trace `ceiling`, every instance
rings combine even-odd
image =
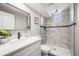
[[[27,15],[25,12],[18,9],[9,5],[4,3],[0,3],[0,10],[13,14],[17,15],[18,14],[23,15]]]
[[[55,14],[56,9],[58,12],[59,13],[63,10],[69,7],[70,5],[70,3],[26,3],[24,4],[30,7],[30,8],[37,12],[41,15],[47,18],[51,17],[52,14]]]
[[[45,18],[49,17],[48,10],[47,12],[46,8],[39,3],[25,3],[25,5],[29,6],[31,9],[37,12],[41,15],[47,17]]]
[[[40,3],[42,6],[47,8],[55,4],[53,3]]]

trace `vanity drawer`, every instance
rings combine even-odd
[[[30,56],[41,56],[41,51],[38,47]]]
[[[39,52],[37,53],[41,53],[41,47],[40,49],[41,43],[39,40],[38,42],[36,42],[31,45],[30,45],[24,49],[20,51],[13,55],[14,56],[28,56],[35,52],[36,50],[37,52],[39,48]]]

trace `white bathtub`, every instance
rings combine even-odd
[[[69,50],[61,47],[56,46],[49,44],[45,44],[50,47],[50,52],[52,55],[59,56],[71,56],[71,54]]]

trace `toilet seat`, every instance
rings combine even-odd
[[[41,45],[41,51],[45,53],[49,53],[50,52],[50,48],[46,45]]]

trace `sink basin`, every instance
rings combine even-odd
[[[16,38],[9,39],[11,40],[8,42],[18,41],[19,40],[28,39],[28,37],[21,37],[20,39]]]

